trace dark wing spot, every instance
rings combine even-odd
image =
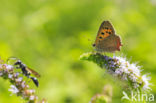
[[[108,27],[106,27],[104,28],[108,30]]]
[[[107,33],[111,34],[111,32],[109,32]]]
[[[102,39],[101,35],[99,38]]]
[[[104,35],[104,32],[101,32],[102,35]]]
[[[109,33],[107,30],[106,33]]]

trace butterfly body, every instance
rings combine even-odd
[[[119,36],[115,34],[115,31],[113,27],[109,21],[104,21],[101,25],[98,32],[95,42],[93,45],[95,48],[97,52],[111,52],[120,51],[120,46],[122,46],[120,37]]]

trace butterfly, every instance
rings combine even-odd
[[[120,51],[120,46],[122,46],[120,37],[117,35],[116,34],[114,29],[112,25],[109,21],[103,21],[100,27],[96,37],[95,44],[94,42],[93,47],[95,47],[95,50],[98,52],[111,52]]]

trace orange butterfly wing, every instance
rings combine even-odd
[[[120,51],[120,46],[122,46],[121,43],[120,37],[116,35],[115,36],[115,31],[112,25],[109,21],[103,21],[103,22],[100,27],[96,38],[95,44],[92,46],[95,46],[97,51],[104,52],[113,52],[117,50]]]
[[[98,45],[100,41],[101,41],[107,37],[111,35],[115,35],[115,29],[114,31],[113,27],[109,21],[103,21],[100,27],[96,38],[95,45]]]

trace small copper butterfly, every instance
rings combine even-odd
[[[115,34],[115,31],[112,25],[109,21],[103,21],[99,29],[98,33],[96,37],[95,43],[93,44],[93,48],[94,46],[97,52],[111,52],[120,51],[120,46],[122,46],[120,37],[119,36]]]

